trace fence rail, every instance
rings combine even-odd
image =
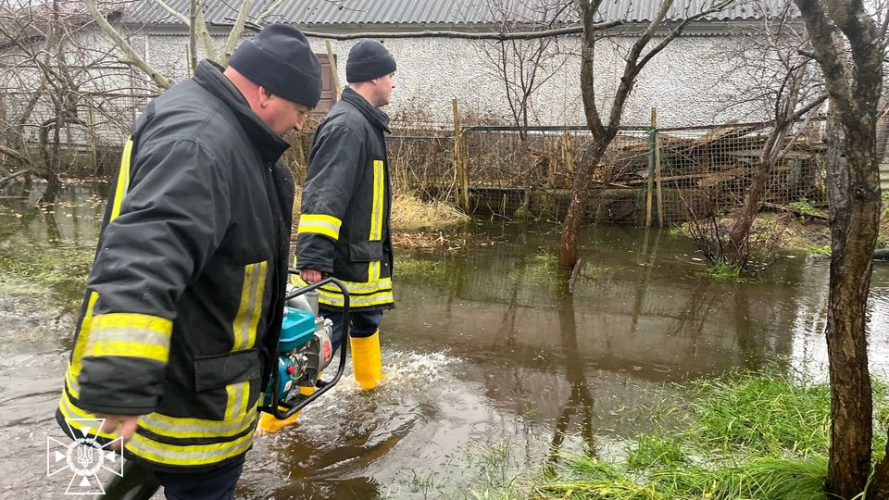
[[[393,188],[398,192],[413,192],[427,199],[455,199],[459,188],[469,188],[470,208],[479,213],[492,213],[510,217],[523,206],[538,216],[561,220],[567,209],[575,174],[592,144],[592,136],[584,126],[540,126],[523,129],[508,126],[474,125],[461,127],[459,148],[455,148],[454,127],[397,121],[387,139]],[[592,220],[641,224],[653,213],[667,221],[685,221],[688,210],[728,210],[741,204],[770,129],[767,123],[665,129],[650,127],[621,127],[593,174],[593,191],[587,216]],[[113,175],[121,145],[133,121],[152,96],[85,96],[77,102],[81,122],[68,125],[59,140],[66,146],[65,164],[70,175]],[[777,163],[768,181],[766,202],[787,204],[804,198],[813,203],[825,202],[823,121],[812,121],[784,159]],[[285,157],[301,183],[309,155],[312,132],[291,135],[292,146]],[[38,125],[52,111],[48,103],[41,103],[35,109],[30,124],[22,128],[28,149],[40,147]],[[5,93],[0,108],[0,124],[11,129],[24,104],[22,95]],[[458,165],[467,171],[467,186],[459,186]]]

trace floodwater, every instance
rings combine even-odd
[[[572,295],[563,292],[553,272],[559,232],[557,226],[516,226],[487,222],[468,227],[479,243],[462,250],[432,254],[398,254],[396,264],[397,309],[386,314],[382,328],[385,385],[373,392],[361,392],[349,374],[325,397],[306,409],[294,427],[256,441],[236,495],[248,499],[374,499],[477,498],[515,486],[567,452],[613,456],[650,424],[649,407],[682,392],[671,383],[713,377],[741,368],[759,370],[774,364],[788,371],[824,378],[826,357],[823,337],[829,261],[823,257],[785,255],[756,283],[722,284],[698,277],[703,266],[689,240],[663,232],[603,226],[586,230],[579,236],[584,267]],[[4,282],[0,275],[0,439],[6,449],[0,456],[0,498],[64,498],[71,476],[64,473],[47,477],[46,436],[62,438],[53,419],[82,289],[65,282],[51,290]],[[42,258],[71,254],[78,264],[91,253],[99,229],[104,193],[94,185],[70,187],[53,213],[35,210],[22,198],[0,198],[0,256],[16,253]],[[889,266],[875,265],[869,323],[873,372],[884,376],[889,363]]]

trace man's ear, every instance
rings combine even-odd
[[[272,93],[266,88],[262,86],[257,86],[257,93],[258,101],[261,107],[266,107],[272,96]]]

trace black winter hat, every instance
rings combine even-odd
[[[381,43],[371,40],[362,40],[354,45],[350,51],[346,66],[346,74],[347,82],[352,83],[364,82],[387,75],[396,71],[396,63],[394,57]]]
[[[296,28],[283,24],[274,24],[265,27],[256,36],[243,42],[230,58],[229,65],[253,82],[268,89],[271,93],[313,109],[321,99],[321,65],[313,53],[305,36]]]

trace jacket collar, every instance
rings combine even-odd
[[[264,161],[272,163],[278,161],[283,153],[289,148],[289,144],[270,128],[252,111],[243,95],[222,73],[223,68],[212,61],[204,60],[199,64],[194,77],[194,81],[225,103],[227,107],[231,110],[260,153]]]
[[[346,87],[343,91],[341,97],[342,101],[348,102],[358,109],[368,120],[373,126],[391,134],[389,127],[389,119],[388,115],[379,109],[371,105],[365,98],[349,87]]]

